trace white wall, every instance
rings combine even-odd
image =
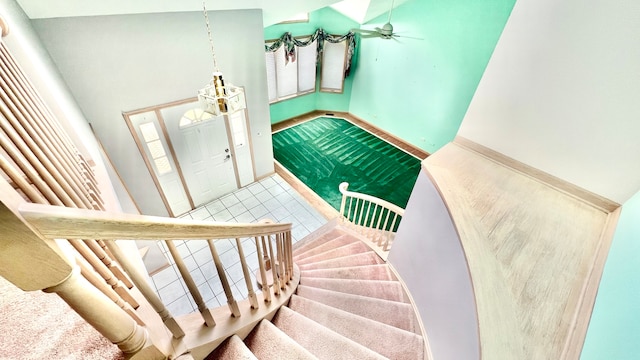
[[[640,120],[640,109],[638,105],[640,90],[640,44],[638,40],[640,32],[640,2],[633,0],[614,1],[596,0],[586,2],[578,0],[518,0],[513,10],[468,110],[458,134],[591,191],[621,203],[630,198],[640,187]]]
[[[122,112],[196,96],[198,90],[208,83],[213,70],[212,59],[203,14],[198,12],[41,19],[32,21],[36,30],[79,104],[140,207],[144,214],[167,215],[155,186],[122,116]],[[266,78],[264,63],[262,15],[260,10],[215,11],[209,14],[213,33],[218,65],[229,83],[245,86],[252,134],[257,176],[262,176],[273,172],[273,166]]]
[[[458,236],[445,205],[436,189],[423,169],[417,179],[388,259],[398,272],[410,291],[423,322],[434,359],[443,360],[480,359],[480,349],[475,300],[466,259]]]

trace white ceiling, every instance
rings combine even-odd
[[[202,11],[202,0],[59,0],[16,0],[30,19],[65,17],[130,14],[171,12]],[[284,20],[298,13],[309,12],[331,5],[334,9],[357,22],[363,24],[380,15],[387,13],[393,0],[295,0],[206,0],[206,6],[208,10],[258,9],[262,9],[264,26],[268,26]],[[395,0],[394,7],[402,3],[408,0]]]

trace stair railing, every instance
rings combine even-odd
[[[369,195],[356,192],[347,191],[349,185],[346,181],[338,185],[342,196],[340,212],[340,221],[347,227],[366,237],[383,252],[388,252],[395,237],[395,232],[404,213],[404,209],[385,200]]]
[[[153,349],[151,358],[174,357],[187,352],[205,356],[227,337],[248,331],[263,318],[271,316],[287,301],[297,286],[299,275],[294,274],[292,250],[291,224],[273,223],[269,221],[248,224],[222,223],[107,212],[21,202],[14,213],[19,221],[46,244],[56,239],[101,239],[111,251],[143,296],[158,314],[174,339],[169,341],[173,350],[164,351]],[[200,312],[173,318],[144,278],[127,261],[128,255],[123,253],[114,240],[143,240],[157,239],[164,241],[197,307]],[[129,324],[131,334],[144,332],[143,326],[151,327],[150,322],[121,300],[120,296],[99,277],[81,256],[75,262],[71,261],[67,267],[75,269],[73,278],[82,278],[82,285],[72,282],[72,291],[61,286],[54,286],[43,290],[57,293],[62,296],[73,292],[74,298],[67,302],[91,324],[98,328],[105,319],[100,314],[100,305],[106,302],[111,303],[108,314],[117,313],[121,317],[127,314],[136,322]],[[223,307],[212,309],[208,308],[193,278],[178,251],[174,240],[185,240],[206,241],[226,296],[229,310],[225,311]],[[239,301],[234,295],[216,248],[216,239],[235,239],[248,295],[248,300]],[[245,257],[243,240],[249,238],[256,249],[259,276],[262,284],[274,284],[263,287],[261,292],[256,291]],[[147,336],[139,335],[134,346],[124,345],[120,348],[130,356],[141,350]],[[90,292],[96,308],[83,306],[84,286],[92,284]],[[115,343],[115,339],[110,336],[113,329],[97,329]],[[11,277],[6,274],[11,269],[5,268],[0,273],[11,281]],[[267,271],[271,269],[271,279],[267,278]],[[263,253],[263,249],[268,249],[268,254]],[[94,325],[93,318],[99,323]]]

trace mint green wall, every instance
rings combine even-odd
[[[580,360],[616,359],[617,360],[638,359],[640,355],[640,220],[640,191],[623,204],[621,214],[604,270]]]
[[[494,48],[516,0],[490,0],[482,1],[470,0],[436,1],[410,0],[394,9],[391,22],[395,31],[403,35],[417,37],[424,40],[402,38],[397,41],[374,38],[362,39],[359,50],[359,62],[356,70],[349,110],[352,113],[429,152],[433,152],[454,138]],[[372,20],[365,28],[380,26],[387,20],[387,15]]]
[[[316,110],[348,111],[356,62],[354,61],[351,75],[345,79],[344,93],[340,94],[322,93],[318,91],[314,93],[270,105],[271,123],[276,123],[286,119]],[[293,36],[306,35],[313,33],[316,29],[321,27],[328,33],[341,35],[347,33],[350,29],[360,27],[357,23],[328,7],[310,13],[309,22],[305,23],[277,24],[264,28],[264,34],[265,40],[275,39],[280,37],[284,32],[290,32]]]

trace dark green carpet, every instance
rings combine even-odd
[[[363,193],[378,197],[405,208],[420,169],[420,160],[414,157],[343,119],[321,117],[292,127],[273,134],[274,157],[281,164],[335,208],[339,211],[341,200],[338,185],[344,181],[349,183],[349,190]]]

